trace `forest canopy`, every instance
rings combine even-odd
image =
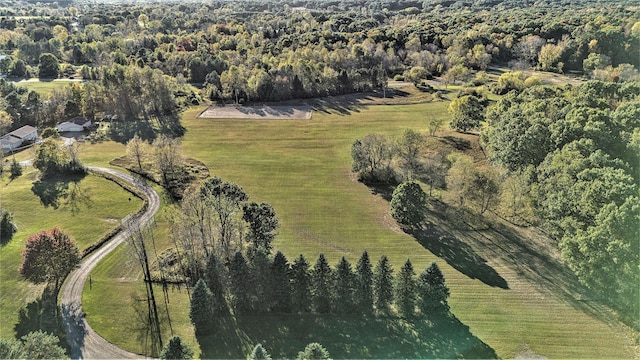
[[[443,81],[455,83],[465,80],[472,72],[507,65],[516,70],[531,68],[555,72],[573,72],[604,81],[622,81],[637,78],[640,46],[640,26],[638,10],[630,2],[598,3],[598,12],[591,11],[595,3],[588,1],[524,3],[520,1],[298,1],[289,4],[277,1],[209,2],[166,2],[151,4],[116,2],[101,3],[59,2],[40,5],[17,0],[4,2],[0,10],[0,73],[15,78],[37,76],[48,79],[59,77],[101,81],[106,89],[84,89],[82,95],[56,94],[51,96],[63,103],[56,112],[44,105],[48,99],[19,89],[3,87],[0,109],[11,113],[14,122],[11,129],[27,124],[48,126],[59,118],[81,114],[86,117],[109,115],[92,104],[93,94],[112,90],[114,72],[123,72],[116,66],[139,68],[147,81],[157,84],[161,74],[169,78],[167,91],[162,91],[163,105],[141,110],[135,117],[150,117],[162,120],[179,106],[201,102],[200,93],[180,87],[188,83],[196,85],[203,98],[226,102],[269,101],[323,96],[374,90],[386,87],[387,79],[397,76],[416,83],[433,76],[442,76]],[[143,97],[132,101],[136,103],[148,103]],[[41,106],[50,112],[37,114]],[[115,104],[129,104],[116,98]]]

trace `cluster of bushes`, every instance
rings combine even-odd
[[[264,252],[254,252],[248,261],[241,252],[237,252],[227,267],[221,264],[213,254],[208,259],[206,275],[197,281],[193,289],[191,300],[190,317],[198,334],[206,334],[215,331],[215,316],[229,307],[237,314],[287,313],[294,314],[306,313],[369,316],[376,314],[390,314],[393,308],[402,317],[416,316],[416,307],[424,315],[448,312],[447,299],[450,293],[439,267],[434,262],[417,277],[409,259],[396,275],[386,256],[382,256],[374,269],[370,262],[368,254],[365,250],[354,269],[344,256],[332,270],[324,254],[320,254],[314,266],[310,265],[302,254],[291,265],[282,253],[278,251],[272,259]]]

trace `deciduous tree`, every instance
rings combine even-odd
[[[80,260],[80,254],[77,246],[71,237],[65,232],[57,227],[50,230],[43,230],[36,234],[29,237],[26,241],[25,248],[22,252],[22,263],[19,270],[21,276],[30,281],[37,284],[42,283],[54,283],[57,290],[59,283],[70,271],[76,267]]]
[[[275,236],[275,231],[279,225],[274,209],[268,203],[259,203],[252,202],[243,205],[243,220],[245,220],[249,226],[249,241],[252,242],[254,251],[262,251],[268,254],[272,248],[271,243]]]
[[[452,117],[449,125],[454,131],[465,132],[479,128],[482,121],[484,121],[484,107],[480,102],[477,97],[469,95],[465,95],[454,100],[450,103],[448,111]]]
[[[372,181],[389,182],[391,173],[390,164],[394,154],[394,149],[389,140],[384,135],[376,134],[370,134],[361,139],[359,139],[354,142],[351,149],[352,162],[352,171],[357,172],[361,180],[368,181]]]
[[[50,53],[45,53],[39,56],[39,78],[57,78],[59,71],[59,62],[58,58],[54,55]]]
[[[148,144],[143,140],[136,134],[127,144],[126,149],[127,155],[135,160],[138,166],[138,170],[142,172],[142,164],[148,152]],[[160,156],[159,154],[156,156]]]
[[[407,180],[411,180],[418,176],[421,169],[421,164],[420,160],[421,150],[425,142],[423,135],[411,129],[406,129],[397,144],[397,153],[400,159],[400,167],[405,171]]]

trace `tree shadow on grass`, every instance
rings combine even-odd
[[[437,219],[439,224],[436,226],[434,223],[426,222],[420,227],[416,228],[405,228],[404,231],[413,237],[424,247],[435,255],[441,258],[454,268],[472,279],[477,279],[488,285],[505,289],[509,288],[506,280],[496,272],[497,271],[487,264],[487,260],[478,255],[471,246],[455,236],[451,230],[442,224],[452,224],[453,220],[445,218],[447,210],[443,208],[438,211],[428,211],[430,219]],[[373,194],[381,196],[385,200],[390,201],[392,197],[394,186],[389,184],[374,183],[366,183]],[[472,215],[466,214],[465,222],[470,220],[468,217]],[[451,216],[463,216],[458,213]],[[462,219],[455,219],[459,222]]]
[[[40,330],[57,336],[60,341],[61,346],[65,346],[66,342],[66,334],[62,325],[62,318],[59,310],[57,306],[57,292],[50,287],[46,287],[40,297],[21,308],[18,313],[18,321],[13,328],[18,339],[32,332]]]
[[[151,142],[157,137],[157,135],[150,122],[146,121],[114,121],[109,126],[107,135],[111,139],[120,143],[125,144],[136,135],[137,135],[144,140]]]
[[[328,350],[333,358],[366,358],[387,359],[407,358],[411,359],[424,358],[477,358],[488,359],[497,357],[494,350],[471,333],[468,327],[462,323],[452,314],[431,316],[406,320],[393,317],[366,317],[362,316],[314,315],[267,315],[241,316],[236,320],[229,315],[218,319],[216,334],[198,337],[203,358],[245,358],[257,343],[261,343],[274,358],[294,358],[309,343],[318,342]]]
[[[505,289],[509,289],[507,281],[497,273],[497,271],[487,264],[487,260],[478,255],[470,246],[457,238],[452,234],[445,230],[432,224],[427,224],[423,228],[407,230],[420,244],[435,255],[443,259],[451,266],[462,273],[473,279],[477,279],[490,286]]]
[[[85,175],[63,175],[41,179],[33,183],[31,191],[40,198],[40,201],[44,207],[51,207],[56,210],[62,205],[68,205],[71,213],[75,215],[80,211],[80,205],[90,206],[92,201],[90,197],[82,190],[80,183]],[[65,200],[64,204],[61,200]]]

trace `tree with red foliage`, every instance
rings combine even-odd
[[[61,280],[78,264],[81,259],[79,249],[71,237],[61,229],[55,228],[49,230],[43,230],[27,239],[22,255],[23,259],[19,271],[22,277],[36,284],[54,282],[57,290]]]

